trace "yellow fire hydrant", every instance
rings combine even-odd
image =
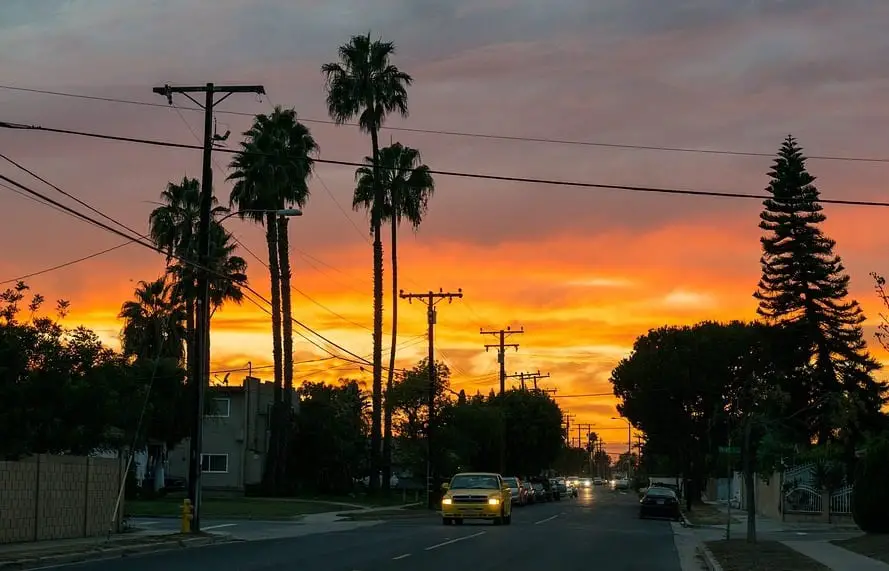
[[[190,533],[193,516],[193,507],[190,499],[185,498],[182,505],[181,524],[181,532],[184,534]]]

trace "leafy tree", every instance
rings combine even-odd
[[[283,459],[286,455],[286,426],[291,408],[293,381],[293,325],[291,305],[291,272],[289,250],[288,218],[276,215],[273,211],[295,206],[303,209],[310,195],[308,184],[314,165],[312,158],[319,149],[309,129],[299,121],[295,111],[277,106],[270,115],[260,114],[256,116],[250,129],[245,132],[240,152],[236,154],[230,165],[232,172],[227,179],[235,181],[230,197],[230,203],[238,208],[239,216],[259,224],[265,224],[271,282],[273,342],[273,356],[275,376],[273,419],[267,464],[263,473],[267,489],[274,489],[284,478]]]
[[[785,340],[794,338],[782,328],[738,322],[726,323],[704,322],[691,327],[666,327],[654,330],[636,340],[632,354],[621,361],[611,374],[615,395],[622,400],[617,409],[647,436],[643,455],[662,459],[659,469],[688,474],[699,484],[714,464],[718,447],[726,445],[732,436],[738,439],[739,429],[750,421],[751,441],[756,443],[764,431],[777,434],[789,425],[783,420],[787,402],[780,389],[804,373],[804,361]],[[757,453],[753,445],[748,448],[752,459]]]
[[[889,489],[885,484],[889,476],[889,437],[884,433],[871,439],[866,446],[864,456],[855,468],[852,502],[852,512],[854,521],[859,528],[867,533],[882,534],[889,533],[889,519],[886,515],[889,504]]]
[[[383,252],[381,233],[384,199],[381,173],[379,132],[388,114],[396,112],[403,116],[408,116],[408,89],[413,79],[390,61],[396,52],[395,43],[372,39],[370,33],[354,36],[338,50],[338,62],[324,64],[321,69],[326,81],[328,115],[339,125],[357,118],[360,130],[371,135],[374,187],[371,214],[371,229],[373,236],[374,298],[372,411],[370,487],[372,491],[379,488],[380,450],[382,431],[382,374]],[[384,486],[388,488],[388,481],[384,481]]]
[[[562,412],[557,403],[544,391],[525,391],[518,389],[511,389],[498,396],[489,403],[501,411],[507,445],[506,452],[506,467],[508,472],[516,474],[538,474],[541,470],[549,468],[557,459],[563,445],[562,420]]]
[[[47,453],[87,454],[98,449],[117,449],[134,443],[138,446],[149,437],[163,439],[172,444],[181,440],[184,435],[181,419],[186,418],[180,405],[183,389],[184,371],[179,367],[175,357],[162,357],[151,364],[147,359],[133,360],[102,345],[95,333],[83,327],[67,328],[54,319],[39,315],[45,300],[39,293],[28,296],[28,285],[20,283],[0,294],[0,399],[5,404],[0,410],[0,457],[17,458],[30,454]],[[59,318],[66,316],[69,305],[67,301],[59,301],[56,312]],[[21,317],[25,307],[30,315]]]
[[[392,305],[392,329],[386,389],[387,394],[392,389],[396,358],[399,290],[398,283],[397,230],[403,219],[407,220],[416,232],[428,208],[428,202],[434,190],[434,181],[429,168],[422,163],[419,151],[397,142],[379,150],[380,176],[384,199],[382,210],[382,221],[390,222],[391,234]],[[353,208],[363,208],[368,211],[373,211],[375,191],[373,157],[365,157],[366,166],[358,168],[356,172],[357,184],[353,199]],[[385,404],[383,427],[383,483],[387,486],[391,476],[392,409],[387,398]]]
[[[339,385],[307,382],[299,388],[300,410],[296,416],[294,440],[298,454],[292,452],[288,458],[291,464],[289,472],[306,488],[316,493],[345,493],[351,490],[354,479],[361,473],[364,463],[367,442],[365,420],[363,412],[367,403],[357,380],[341,380]]]
[[[857,301],[847,299],[849,278],[839,256],[834,253],[835,242],[822,233],[821,226],[825,219],[814,177],[808,172],[802,150],[793,137],[787,136],[770,171],[769,197],[760,216],[762,231],[762,275],[755,296],[759,301],[758,314],[771,323],[792,323],[800,325],[796,330],[799,344],[808,351],[814,366],[814,374],[804,377],[805,383],[788,392],[793,408],[806,411],[802,416],[812,436],[823,442],[838,438],[837,428],[842,420],[849,421],[852,434],[882,427],[883,419],[880,409],[886,400],[886,388],[875,381],[872,374],[880,366],[867,352],[861,326],[865,318]]]
[[[428,402],[430,389],[428,359],[423,359],[396,381],[386,395],[386,400],[392,408],[394,429],[400,437],[401,457],[418,473],[425,472],[425,464],[427,459],[426,442],[429,418]],[[435,408],[439,417],[442,409],[449,405],[448,389],[450,382],[450,370],[444,362],[435,362],[436,383]]]

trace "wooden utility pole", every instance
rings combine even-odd
[[[505,349],[509,347],[513,348],[517,351],[519,347],[518,343],[509,344],[505,343],[506,339],[511,335],[524,333],[523,327],[519,330],[512,330],[509,326],[505,329],[488,331],[481,329],[479,334],[486,335],[492,335],[499,336],[499,343],[493,344],[485,344],[485,348],[486,352],[493,348],[498,350],[498,360],[500,367],[500,395],[503,396],[505,389],[505,383],[507,376],[505,366]]]
[[[571,447],[572,442],[570,434],[571,423],[571,419],[575,418],[575,415],[571,414],[564,413],[564,418],[566,441],[568,448],[572,448]]]
[[[212,183],[212,150],[215,142],[225,140],[229,134],[215,135],[213,127],[214,107],[235,93],[266,94],[263,85],[217,85],[208,82],[205,86],[165,86],[152,88],[154,93],[165,96],[172,106],[174,93],[183,95],[204,110],[203,170],[201,187],[198,238],[197,299],[195,305],[195,338],[193,344],[194,367],[190,367],[194,407],[190,443],[190,454],[188,492],[193,508],[192,532],[200,532],[203,417],[204,413],[204,394],[209,381],[210,361],[210,310],[208,263],[210,251],[210,227],[213,196]],[[206,97],[203,104],[191,94],[203,93]],[[222,95],[217,99],[216,94]]]
[[[401,299],[407,299],[410,304],[415,298],[427,306],[428,345],[428,374],[429,378],[427,442],[427,507],[431,510],[436,509],[435,495],[433,489],[435,479],[433,438],[437,375],[435,369],[434,338],[434,330],[437,312],[435,306],[445,299],[450,303],[456,298],[463,298],[462,289],[458,289],[456,293],[444,292],[441,288],[438,293],[431,291],[424,293],[405,293],[402,289],[399,294]]]
[[[505,391],[505,383],[507,378],[505,364],[505,351],[507,347],[513,347],[517,351],[520,344],[508,344],[505,342],[508,337],[514,334],[520,334],[524,333],[523,327],[519,330],[512,330],[509,326],[505,329],[486,331],[480,328],[480,334],[485,335],[492,335],[499,336],[499,343],[495,344],[485,344],[485,348],[486,352],[493,348],[498,350],[500,389],[499,393],[502,398]],[[500,437],[500,472],[505,473],[506,453],[506,427],[505,418],[503,416]]]

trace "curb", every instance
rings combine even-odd
[[[706,566],[709,571],[723,571],[722,567],[715,558],[711,551],[703,544],[699,544],[697,547],[697,551],[703,560]]]
[[[235,541],[229,536],[213,536],[177,540],[139,545],[101,548],[97,548],[87,551],[76,551],[42,556],[38,555],[30,556],[23,555],[21,559],[0,562],[0,571],[15,571],[100,560],[115,559],[181,549],[201,547],[213,544],[231,542]]]

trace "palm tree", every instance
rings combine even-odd
[[[195,334],[195,300],[197,296],[196,273],[193,266],[184,264],[181,260],[198,260],[197,242],[200,214],[200,180],[184,177],[180,183],[169,183],[161,195],[162,205],[154,209],[149,216],[149,235],[156,245],[167,253],[168,272],[176,277],[176,287],[174,294],[183,301],[186,318],[186,360],[190,378],[194,378],[194,367],[197,359],[193,354]],[[239,303],[243,296],[239,286],[246,282],[246,260],[234,255],[233,236],[215,222],[216,218],[227,213],[229,209],[219,206],[214,196],[211,213],[211,242],[209,266],[217,275],[211,277],[211,312],[228,301]],[[173,259],[179,260],[171,266]]]
[[[384,197],[379,175],[379,132],[388,114],[396,112],[403,116],[408,116],[408,88],[414,80],[389,61],[396,52],[394,43],[371,39],[369,34],[354,36],[338,49],[339,61],[325,64],[320,68],[326,79],[328,113],[337,124],[343,124],[357,118],[360,131],[370,133],[372,147],[373,197],[371,216],[371,227],[373,235],[374,297],[372,423],[371,438],[370,487],[372,491],[378,489],[380,464],[382,385],[383,251],[381,237],[382,209]],[[388,481],[383,484],[388,487]]]
[[[169,358],[181,363],[184,357],[183,344],[186,334],[184,324],[187,317],[184,306],[175,294],[175,284],[165,275],[152,282],[140,281],[134,292],[134,298],[123,303],[118,317],[124,320],[121,336],[123,354],[140,359],[152,359]]]
[[[293,324],[291,306],[291,269],[289,255],[288,221],[286,217],[277,217],[272,211],[294,206],[304,207],[310,195],[308,184],[313,168],[312,156],[317,154],[319,148],[308,127],[299,122],[295,111],[277,106],[270,115],[260,114],[256,116],[250,129],[245,132],[240,151],[229,165],[234,170],[227,179],[236,181],[230,196],[230,203],[238,208],[241,218],[265,225],[268,250],[272,294],[273,354],[275,375],[274,398],[277,422],[273,423],[270,446],[271,453],[267,455],[266,482],[274,486],[284,465],[283,459],[286,432],[283,424],[286,419],[281,413],[291,410],[293,379]]]
[[[410,223],[414,231],[418,229],[428,209],[428,202],[434,190],[434,181],[428,166],[422,164],[419,151],[396,143],[379,150],[380,182],[384,192],[382,220],[390,222],[391,232],[392,303],[392,332],[386,386],[386,395],[390,394],[394,379],[397,336],[399,290],[398,286],[397,229],[404,218]],[[369,165],[356,169],[356,188],[353,200],[353,208],[372,209],[374,197],[374,182],[373,159],[367,156],[364,161]],[[383,488],[388,487],[391,475],[392,411],[387,395],[384,408],[383,437]]]

